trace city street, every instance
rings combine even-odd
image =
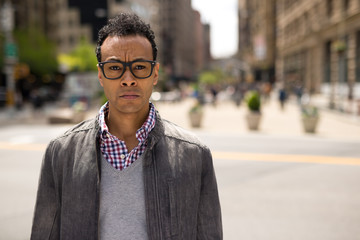
[[[218,186],[225,240],[360,240],[360,0],[329,1],[293,0],[268,1],[234,0],[215,1],[195,0],[184,1],[164,0],[109,1],[53,0],[0,0],[0,240],[26,240],[30,237],[39,177],[43,157],[49,142],[82,120],[93,118],[99,113],[100,103],[110,99],[111,109],[106,121],[112,133],[125,139],[129,147],[137,146],[133,134],[147,107],[149,96],[161,118],[192,132],[211,150]],[[156,209],[161,208],[166,214],[155,214],[160,221],[168,214],[171,221],[169,230],[162,220],[157,225],[168,234],[166,238],[181,238],[173,228],[173,218],[186,219],[181,211],[171,211],[179,206],[173,203],[173,183],[171,178],[167,190],[156,194],[171,200],[168,210],[158,198]],[[80,152],[80,170],[90,168],[83,160],[89,152]],[[154,189],[146,188],[148,192],[156,192],[165,181],[154,181]],[[201,116],[200,124],[191,123],[190,116]],[[179,153],[183,159],[191,153],[184,150]],[[114,114],[113,109],[120,109],[128,114]],[[77,232],[78,227],[73,227],[74,233],[81,234],[90,231]],[[127,108],[140,110],[129,114]],[[64,212],[56,213],[65,221]],[[315,125],[315,130],[308,130],[309,125]],[[71,215],[84,212],[79,209]],[[201,176],[208,176],[205,170]],[[128,222],[126,227],[134,225]]]
[[[217,174],[223,214],[224,238],[234,240],[241,239],[256,240],[269,239],[274,240],[301,239],[339,239],[360,239],[360,231],[357,224],[360,219],[360,188],[358,184],[360,180],[360,167],[359,142],[347,142],[324,140],[316,140],[300,137],[282,137],[246,136],[242,137],[227,135],[213,135],[205,134],[201,136],[214,151],[214,161]]]
[[[237,108],[229,103],[219,103],[217,107],[206,106],[206,117],[203,128],[192,129],[212,150],[217,177],[222,208],[224,235],[224,240],[255,240],[259,239],[276,240],[313,240],[353,240],[360,239],[360,229],[357,225],[360,221],[360,125],[336,115],[332,115],[324,112],[320,128],[316,134],[304,134],[301,130],[295,105],[289,105],[284,113],[277,109],[276,103],[269,103],[263,110],[265,116],[260,131],[252,132],[246,129],[243,118],[244,107]],[[0,125],[0,189],[2,197],[0,201],[0,240],[29,239],[38,178],[43,153],[49,140],[65,131],[70,125],[30,124]],[[189,129],[186,110],[191,102],[180,103],[157,103],[157,107],[163,118],[169,119]]]

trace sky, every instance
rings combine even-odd
[[[203,23],[209,23],[211,27],[211,31],[210,35],[211,41],[211,53],[214,58],[228,57],[236,53],[237,49],[238,34],[237,27],[238,22],[237,13],[237,0],[192,0],[192,5],[194,9],[200,12]]]

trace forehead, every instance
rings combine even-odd
[[[151,44],[148,39],[142,36],[136,35],[132,35],[130,36],[110,36],[106,38],[101,47],[102,60],[106,60],[107,58],[114,57],[124,60],[123,58],[137,58],[152,59],[152,49]]]

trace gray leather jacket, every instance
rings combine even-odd
[[[160,118],[157,112],[156,126],[148,136],[148,146],[145,152],[144,172],[145,198],[148,236],[150,240],[175,239],[183,240],[200,239],[222,239],[222,232],[221,213],[216,180],[210,151],[193,135],[173,124]],[[96,119],[81,123],[49,143],[42,164],[32,229],[31,239],[52,239],[87,240],[98,239],[100,176],[100,166],[101,152],[99,146],[99,125]]]

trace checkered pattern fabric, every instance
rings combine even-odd
[[[148,117],[140,129],[138,129],[136,133],[136,137],[139,143],[135,148],[128,152],[125,142],[119,139],[115,136],[110,133],[106,124],[105,119],[109,111],[109,106],[108,102],[100,108],[99,114],[100,132],[100,146],[103,157],[115,168],[119,170],[122,170],[130,166],[133,162],[139,158],[146,148],[148,135],[154,127],[155,125],[156,114],[154,105],[150,102],[150,111]]]

